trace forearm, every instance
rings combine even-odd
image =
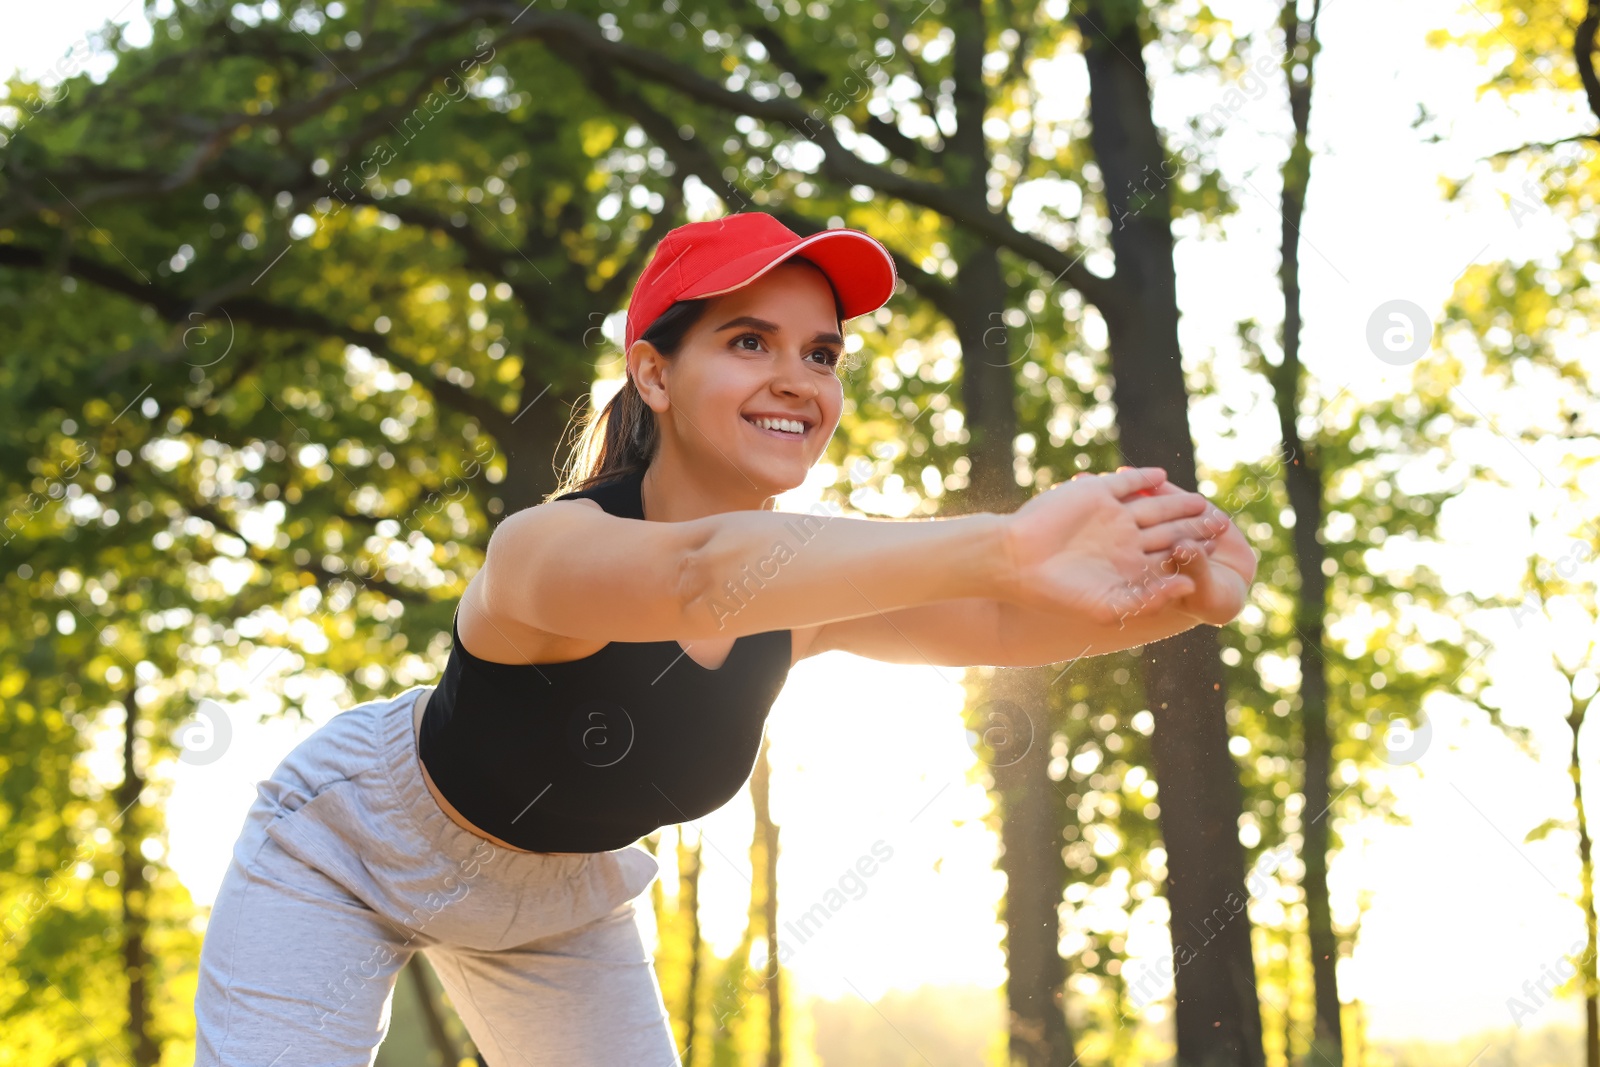
[[[825,623],[947,600],[993,595],[1012,581],[1004,516],[983,512],[951,518],[900,521],[739,510],[692,521],[703,527],[685,557],[681,574],[685,627],[682,639],[746,634]]]
[[[1162,609],[1126,615],[1119,624],[1098,624],[1076,617],[1002,601],[998,603],[997,628],[990,652],[981,661],[994,666],[1012,667],[1037,666],[1065,662],[1084,656],[1102,655],[1158,641],[1186,631],[1199,624],[1200,620],[1169,605]]]

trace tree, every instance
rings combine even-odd
[[[777,928],[778,890],[779,827],[772,817],[770,807],[770,737],[764,737],[750,781],[756,828],[751,851],[752,860],[760,863],[755,884],[759,889],[751,909],[753,922],[758,902],[760,914],[759,926],[765,939],[766,961],[763,979],[768,1024],[765,1045],[765,1067],[780,1067],[785,1060],[783,969]]]
[[[1565,343],[1573,331],[1591,329],[1600,319],[1592,285],[1595,268],[1591,189],[1600,165],[1600,83],[1595,64],[1600,5],[1594,2],[1519,5],[1493,0],[1484,9],[1485,29],[1456,36],[1442,30],[1430,36],[1433,45],[1467,47],[1485,62],[1501,62],[1481,88],[1513,106],[1524,98],[1555,96],[1568,102],[1570,133],[1500,151],[1485,162],[1483,178],[1515,172],[1520,181],[1503,195],[1519,231],[1532,219],[1553,225],[1544,255],[1473,267],[1459,279],[1446,311],[1445,326],[1482,359],[1486,375],[1522,392],[1536,382],[1555,403],[1525,404],[1512,442],[1515,448],[1556,445],[1560,463],[1580,471],[1594,460],[1580,443],[1593,438],[1594,370]],[[1581,666],[1591,652],[1600,608],[1594,600],[1592,576],[1585,582],[1578,573],[1595,555],[1597,521],[1591,512],[1573,530],[1570,516],[1559,512],[1536,517],[1539,533],[1559,528],[1559,555],[1553,560],[1529,559],[1526,598],[1508,608],[1518,630],[1528,616],[1561,619],[1562,633],[1551,641],[1552,660],[1570,697],[1563,715],[1571,735],[1566,765],[1573,784],[1573,815],[1552,818],[1527,832],[1528,843],[1560,830],[1573,835],[1578,858],[1579,887],[1576,900],[1585,931],[1581,956],[1575,943],[1563,957],[1571,986],[1584,998],[1586,1067],[1600,1067],[1600,921],[1596,914],[1592,839],[1584,799],[1584,773],[1577,753],[1594,687],[1592,668]],[[1561,500],[1587,497],[1580,487],[1551,484],[1541,469],[1539,480]],[[1447,195],[1454,200],[1469,192],[1470,178],[1451,181]]]
[[[1331,739],[1329,729],[1324,618],[1327,610],[1326,553],[1322,540],[1324,488],[1322,466],[1303,440],[1298,425],[1305,395],[1300,358],[1301,310],[1299,247],[1312,162],[1308,136],[1316,60],[1320,47],[1316,30],[1322,2],[1313,0],[1307,18],[1301,19],[1299,0],[1284,0],[1279,21],[1284,39],[1283,69],[1294,130],[1293,143],[1283,168],[1281,281],[1285,308],[1281,340],[1282,359],[1271,373],[1284,455],[1295,458],[1284,467],[1285,486],[1294,511],[1295,562],[1301,584],[1294,626],[1302,638],[1300,720],[1303,734],[1304,800],[1310,810],[1322,812],[1330,805]],[[1314,998],[1313,1048],[1318,1058],[1336,1067],[1342,1063],[1343,1049],[1340,1001],[1335,967],[1339,954],[1328,893],[1329,820],[1316,819],[1306,825],[1303,855],[1306,869],[1304,879]]]

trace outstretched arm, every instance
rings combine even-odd
[[[1110,600],[1147,571],[1147,555],[1172,543],[1158,524],[1201,501],[1154,499],[1128,503],[1124,498],[1165,481],[1160,468],[1131,468],[1084,483],[1052,487],[1007,516],[983,512],[948,518],[900,521],[748,510],[718,513],[682,522],[647,522],[614,516],[584,502],[555,500],[511,515],[496,528],[478,576],[477,606],[489,616],[549,635],[630,642],[730,637],[823,624],[964,598],[990,596],[1113,622],[1117,613]],[[1190,578],[1158,580],[1146,587],[1155,602],[1166,603],[1193,590]]]
[[[1101,655],[1154,642],[1188,630],[1203,621],[1171,604],[1159,608],[1129,611],[1119,623],[1095,622],[1080,614],[1047,611],[993,598],[961,598],[795,630],[795,660],[838,649],[885,662],[959,667],[983,665],[1009,667],[1036,666],[1068,661],[1087,655]],[[1233,581],[1242,594],[1244,583],[1236,573]]]
[[[1072,660],[1084,655],[1099,655],[1160,640],[1192,628],[1198,621],[1170,606],[1129,616],[1122,626],[1091,621],[1081,616],[1049,612],[991,598],[966,598],[929,604],[794,630],[795,660],[835,649],[890,663],[959,667],[983,665],[1009,667],[1036,666]]]
[[[1135,593],[1113,621],[1094,621],[1082,613],[1046,610],[996,598],[963,598],[795,630],[795,659],[837,649],[887,662],[944,666],[1034,666],[1069,661],[1084,655],[1100,655],[1157,641],[1185,631],[1197,624],[1224,625],[1241,611],[1256,571],[1256,555],[1240,530],[1218,509],[1212,508],[1200,521],[1212,536],[1176,569],[1190,578],[1193,591],[1161,607],[1153,606]],[[1186,492],[1166,482],[1148,492],[1152,497]]]
[[[718,513],[682,522],[650,522],[615,516],[582,501],[556,500],[512,514],[496,528],[478,576],[476,606],[500,627],[573,638],[636,642],[750,635],[981,594],[1008,584],[1011,568],[1006,517],[982,512],[950,518],[898,521],[747,510]]]

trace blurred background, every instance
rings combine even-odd
[[[1600,1065],[1589,792],[1596,790],[1597,532],[1596,153],[1600,132],[1595,0],[883,0],[473,0],[469,3],[60,1],[9,7],[0,43],[0,608],[0,1065],[189,1064],[196,961],[211,904],[256,783],[303,737],[343,709],[439,679],[456,602],[497,522],[552,490],[577,418],[619,386],[625,300],[653,244],[675,224],[766,210],[800,233],[853,226],[892,249],[903,282],[885,309],[847,323],[846,409],[825,460],[780,505],[895,518],[1007,510],[1078,471],[1154,463],[1228,510],[1262,556],[1250,603],[1236,621],[1122,653],[1027,669],[905,667],[829,652],[794,668],[748,790],[713,815],[651,836],[663,873],[641,905],[685,1065],[720,1065]],[[420,955],[398,983],[384,1067],[477,1063],[469,1039]]]

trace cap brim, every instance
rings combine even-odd
[[[682,293],[680,300],[722,295],[750,284],[790,257],[799,254],[815,263],[829,278],[838,292],[846,319],[869,313],[884,305],[893,293],[897,277],[893,259],[883,245],[865,233],[847,229],[832,229],[816,233],[791,244],[764,248],[737,258],[703,278],[693,291]]]

